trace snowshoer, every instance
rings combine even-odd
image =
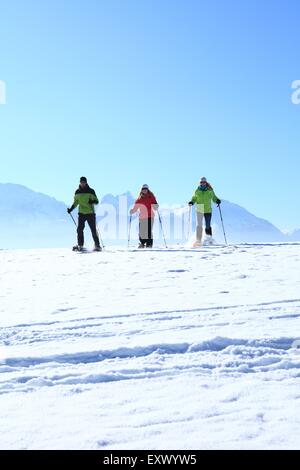
[[[222,201],[216,196],[212,187],[205,177],[202,177],[199,185],[194,194],[194,195],[189,203],[189,206],[193,206],[196,202],[197,206],[197,221],[196,244],[200,245],[202,240],[203,225],[203,217],[205,220],[205,231],[208,238],[209,236],[210,243],[212,243],[212,230],[211,226],[212,210],[211,201],[217,204],[218,208]]]
[[[130,211],[130,215],[132,215],[138,211],[139,211],[139,239],[140,241],[139,248],[153,248],[153,228],[155,213],[159,206],[156,199],[154,195],[150,190],[148,185],[144,184],[141,189],[139,196],[135,202],[134,207]]]
[[[102,251],[100,244],[96,226],[96,217],[94,209],[94,205],[98,204],[99,202],[94,189],[90,188],[87,182],[87,178],[83,176],[80,179],[80,183],[78,188],[75,193],[74,197],[74,201],[71,207],[66,210],[69,214],[79,205],[78,213],[78,217],[77,236],[78,246],[73,248],[82,251],[84,244],[84,232],[85,222],[87,222],[90,228],[95,245],[94,251]]]

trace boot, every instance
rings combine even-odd
[[[83,246],[79,245],[74,245],[76,246],[73,246],[72,250],[75,251],[83,251]]]
[[[214,243],[212,236],[212,229],[213,228],[209,227],[205,229],[206,235],[205,244],[208,245],[213,245]]]

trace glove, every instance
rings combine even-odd
[[[134,210],[132,208],[129,212],[130,215],[133,215],[134,214]]]
[[[153,207],[153,210],[157,211],[159,207],[159,205],[157,204],[155,204],[151,207]]]
[[[192,202],[191,200],[188,204],[189,206],[193,206],[194,204],[193,200]]]
[[[72,211],[73,210],[72,207],[71,208],[67,208],[67,211],[69,215]]]
[[[221,202],[221,200],[219,199],[217,199],[216,203],[218,207],[220,206]]]
[[[96,202],[91,199],[89,199],[88,202],[90,205],[95,204],[95,203]]]

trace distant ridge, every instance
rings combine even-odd
[[[0,235],[0,248],[16,248],[61,247],[70,246],[76,242],[76,229],[66,210],[66,204],[40,192],[36,192],[22,185],[9,183],[0,183],[0,216],[2,221]],[[239,205],[224,200],[221,205],[228,241],[232,243],[288,242],[300,241],[300,229],[286,235],[267,220],[255,216]],[[106,209],[112,207],[117,217],[115,224],[117,229],[122,235],[122,240],[114,240],[114,243],[126,243],[128,210],[134,202],[134,198],[128,191],[120,195],[107,194],[102,197],[101,204],[97,210],[99,227],[105,232],[105,225],[107,221]],[[174,228],[182,223],[180,218],[185,211],[185,227],[187,223],[188,208],[185,206],[176,210],[170,214],[170,209],[162,207],[160,209],[164,225],[170,220],[167,232],[170,232],[170,243],[182,242],[186,241],[186,232],[179,241],[173,237]],[[214,205],[213,222],[214,238],[221,241],[224,239],[218,211]],[[91,241],[88,228],[86,232],[86,241],[91,244]],[[195,229],[195,215],[193,209],[193,229]],[[121,205],[122,213],[118,213]],[[76,211],[72,214],[76,217]]]

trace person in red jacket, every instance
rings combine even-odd
[[[139,248],[152,248],[153,244],[153,227],[155,212],[159,207],[156,199],[154,195],[150,190],[148,185],[144,184],[142,187],[138,198],[135,202],[134,207],[130,211],[130,215],[132,215],[138,211],[139,211],[139,237],[140,243]]]

